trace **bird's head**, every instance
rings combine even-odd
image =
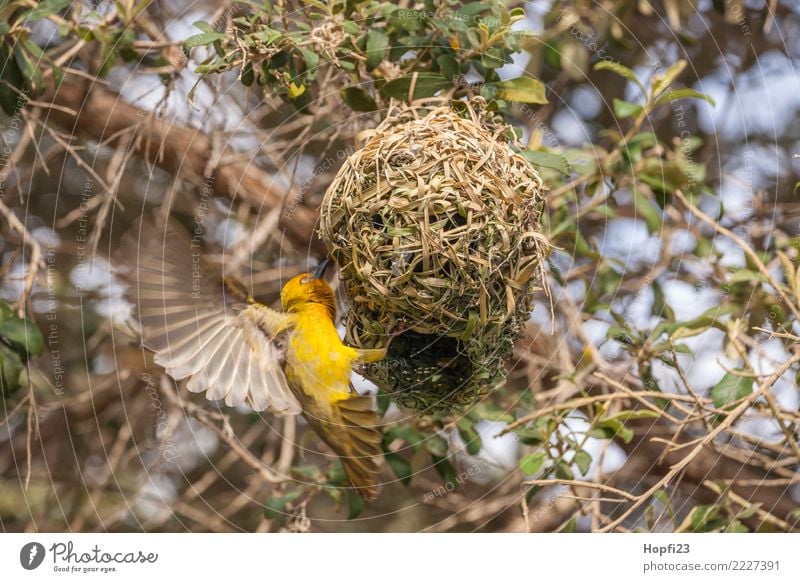
[[[294,277],[285,284],[281,292],[281,301],[283,310],[287,312],[297,312],[307,306],[314,304],[322,305],[328,309],[332,319],[335,319],[336,310],[335,305],[335,298],[333,290],[323,278],[325,271],[331,259],[325,259],[313,273],[303,273]]]

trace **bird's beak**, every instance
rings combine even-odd
[[[331,262],[331,259],[328,257],[323,260],[317,267],[313,273],[311,279],[319,279],[323,277],[327,268]]]

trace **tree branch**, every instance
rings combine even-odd
[[[71,134],[101,142],[111,142],[133,131],[132,141],[134,152],[172,174],[188,181],[201,189],[212,187],[215,194],[243,200],[259,210],[284,208],[278,227],[295,247],[325,254],[324,244],[314,233],[318,212],[306,207],[296,192],[277,183],[275,176],[248,161],[236,161],[218,165],[211,176],[206,176],[206,168],[211,167],[212,139],[201,130],[181,125],[124,102],[121,96],[96,83],[67,76],[56,89],[51,89],[41,100],[47,107],[45,120],[55,122]]]

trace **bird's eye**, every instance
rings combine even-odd
[[[310,281],[311,280],[310,277],[303,277],[300,282],[303,284],[308,284]]]

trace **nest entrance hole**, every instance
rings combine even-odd
[[[474,366],[471,359],[467,356],[463,343],[455,338],[441,335],[420,333],[412,330],[408,330],[393,340],[389,347],[386,361],[389,365],[390,377],[394,379],[394,389],[399,392],[413,391],[421,389],[440,395],[444,399],[461,388],[463,383],[472,376]]]

